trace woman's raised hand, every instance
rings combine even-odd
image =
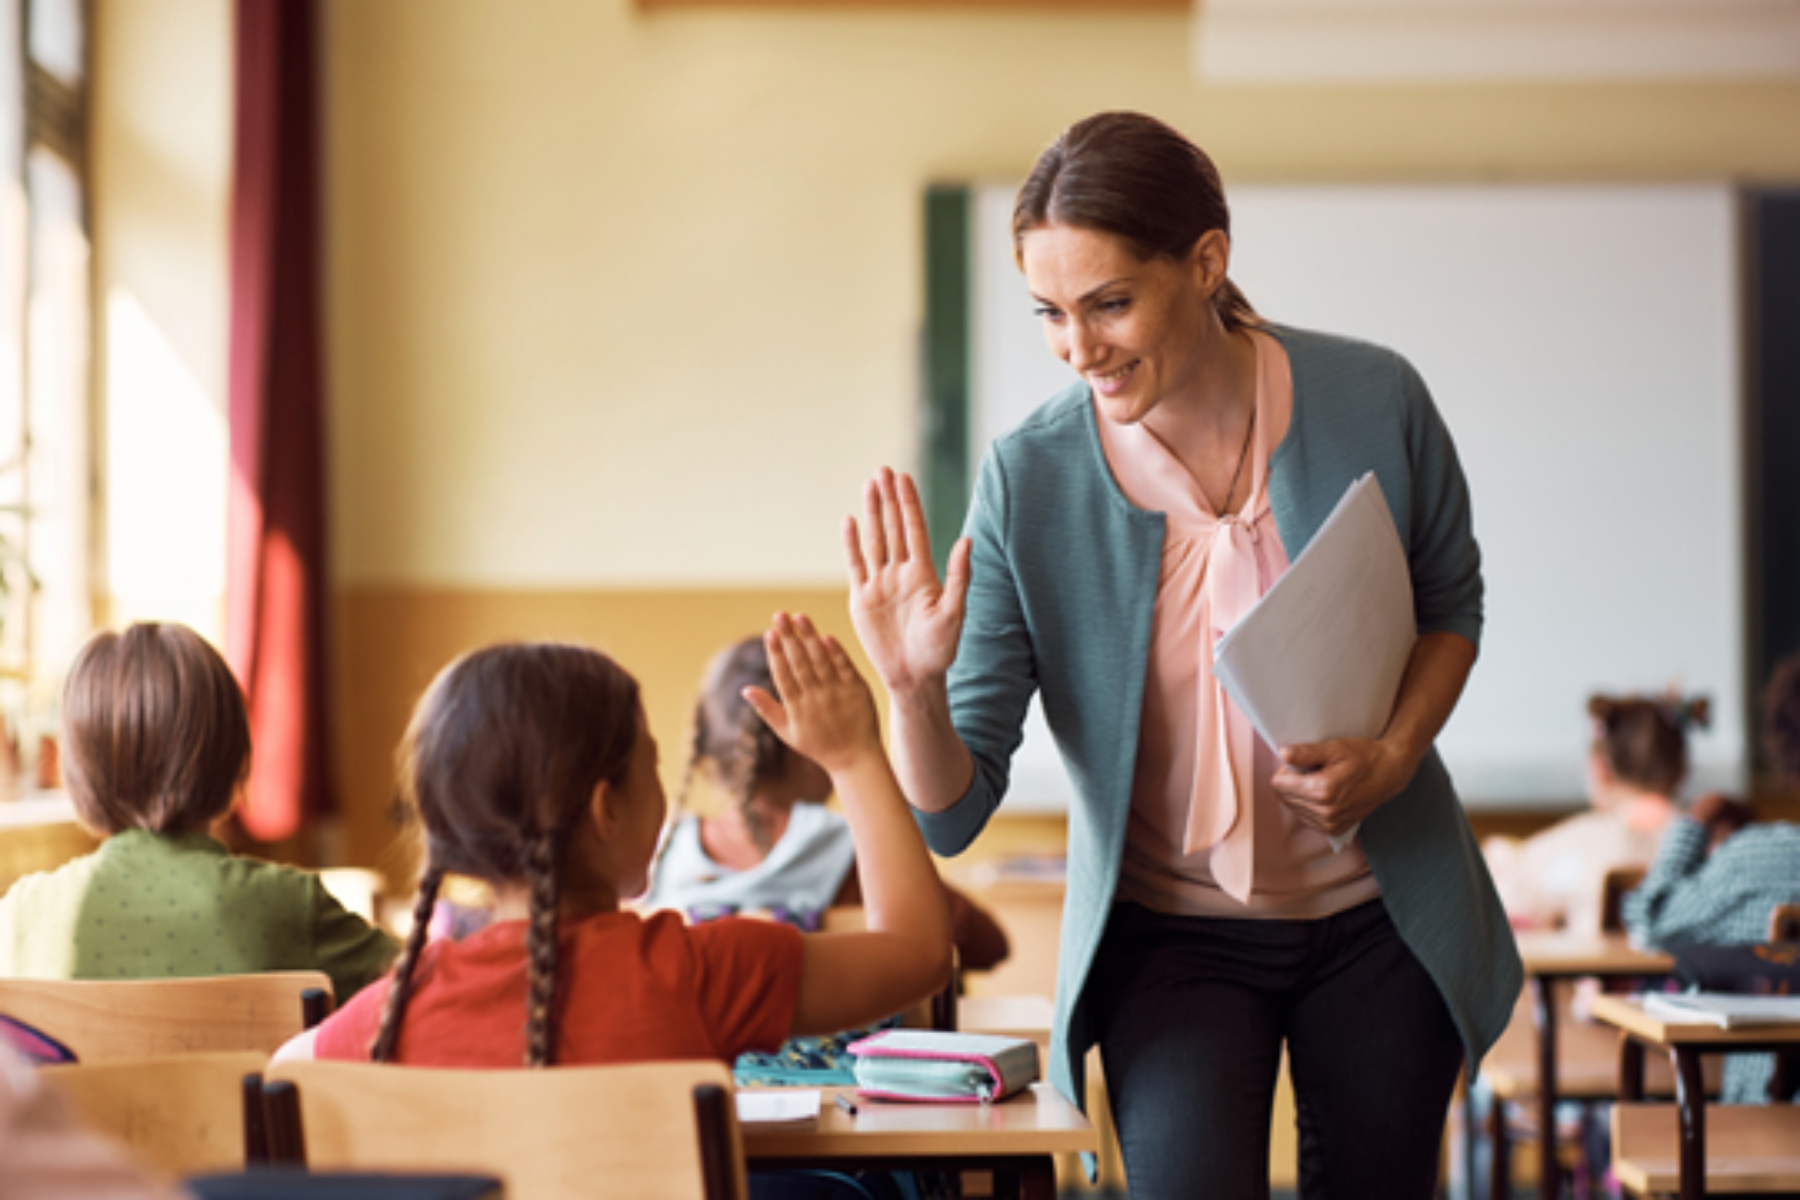
[[[763,638],[778,697],[757,686],[744,689],[744,697],[785,744],[833,774],[855,765],[860,757],[883,754],[876,712],[870,690],[839,641],[818,632],[808,617],[779,613]]]
[[[854,516],[844,519],[844,540],[850,575],[852,620],[864,648],[890,693],[901,693],[944,676],[955,657],[962,626],[969,581],[970,542],[960,538],[951,553],[946,579],[941,584],[931,556],[929,536],[917,488],[910,476],[883,467],[865,488],[865,519],[860,529]]]

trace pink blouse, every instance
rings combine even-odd
[[[1134,506],[1166,514],[1166,530],[1143,702],[1142,721],[1119,897],[1165,912],[1231,917],[1310,918],[1344,910],[1379,894],[1365,857],[1355,844],[1334,853],[1323,835],[1302,825],[1276,797],[1270,783],[1279,761],[1212,674],[1212,646],[1280,577],[1289,564],[1268,501],[1269,455],[1285,434],[1294,399],[1286,351],[1270,336],[1254,333],[1257,356],[1256,428],[1250,449],[1251,489],[1239,510],[1220,517],[1179,458],[1141,423],[1125,426],[1096,417],[1104,452],[1115,481]]]

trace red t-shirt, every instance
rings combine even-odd
[[[564,923],[560,930],[554,1062],[565,1065],[704,1058],[730,1061],[746,1050],[776,1050],[791,1030],[802,964],[802,936],[793,926],[734,918],[688,927],[676,913],[613,912]],[[514,1067],[524,1065],[527,993],[527,922],[497,922],[461,942],[442,940],[428,944],[414,970],[414,991],[402,1023],[394,1059],[403,1064],[455,1067]],[[392,976],[364,988],[317,1028],[316,1058],[367,1061]]]

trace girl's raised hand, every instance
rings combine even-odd
[[[754,685],[744,689],[744,698],[787,745],[835,775],[869,754],[882,755],[876,711],[870,691],[838,640],[818,632],[808,617],[777,614],[764,639],[777,697]]]
[[[844,537],[851,587],[851,614],[858,636],[890,693],[899,693],[942,677],[954,660],[963,620],[969,581],[969,542],[961,538],[952,550],[946,578],[941,584],[931,557],[929,536],[918,491],[910,476],[883,467],[865,488],[865,521],[860,529],[854,516],[845,518]]]

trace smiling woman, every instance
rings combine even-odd
[[[1301,1188],[1403,1197],[1432,1194],[1444,1111],[1464,1056],[1474,1065],[1508,1019],[1521,974],[1509,933],[1433,740],[1459,698],[1481,634],[1482,584],[1466,488],[1448,432],[1416,371],[1391,350],[1264,321],[1230,281],[1230,216],[1211,160],[1183,136],[1150,116],[1107,112],[1073,125],[1040,159],[1013,205],[1012,243],[1051,350],[1081,377],[992,444],[944,581],[932,566],[923,512],[911,480],[883,471],[867,488],[864,521],[847,525],[853,621],[891,696],[897,768],[935,851],[956,854],[976,836],[1006,794],[1012,756],[1034,692],[1074,782],[1052,1066],[1056,1086],[1078,1099],[1085,1050],[1099,1044],[1133,1196],[1265,1195],[1272,1091],[1285,1047],[1301,1112]],[[1262,744],[1211,673],[1211,647],[1304,549],[1351,480],[1377,474],[1409,558],[1418,641],[1383,736],[1274,748]],[[1391,1084],[1375,1104],[1359,1082],[1378,1073]],[[1360,825],[1358,840],[1339,853],[1330,843]],[[1382,1014],[1345,1028],[1347,1013]]]

